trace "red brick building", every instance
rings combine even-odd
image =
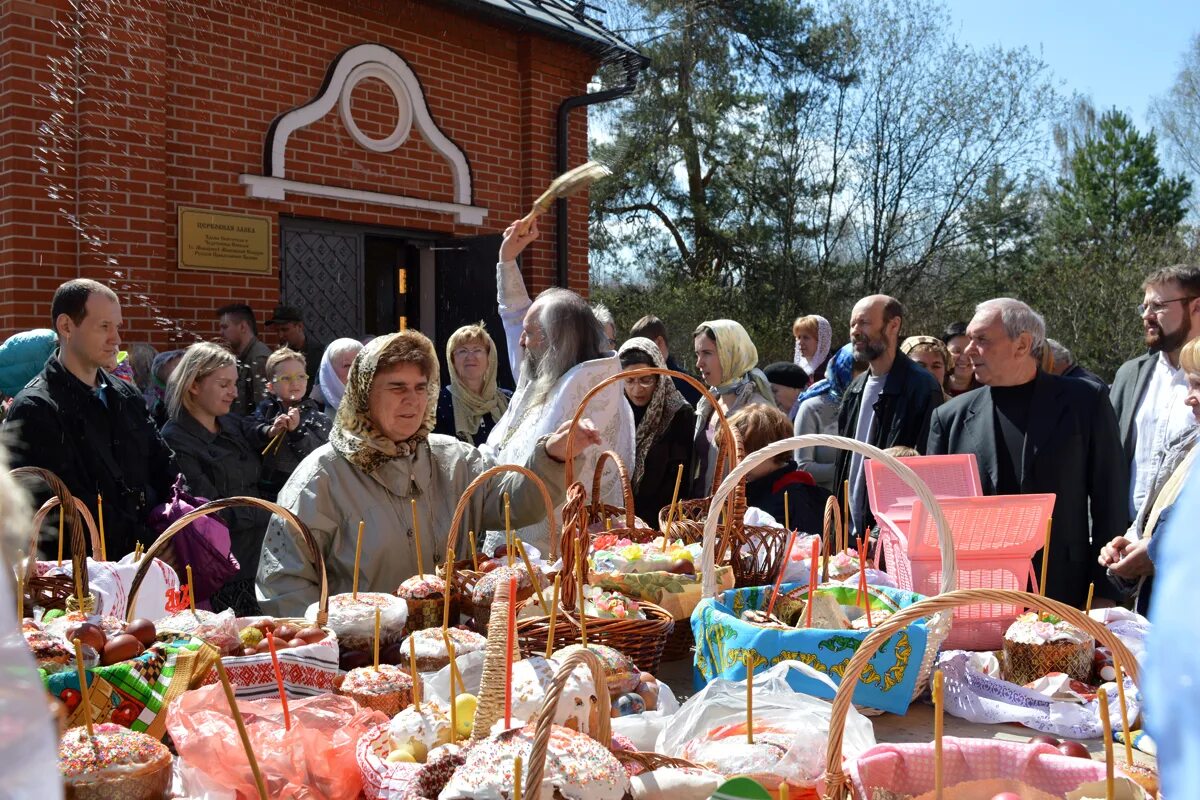
[[[279,301],[303,308],[320,338],[395,331],[399,317],[437,338],[494,308],[494,261],[499,232],[524,213],[556,172],[556,158],[576,165],[586,158],[586,110],[568,111],[595,98],[568,102],[565,155],[556,143],[559,111],[567,99],[584,94],[603,59],[618,59],[634,80],[641,57],[567,0],[67,0],[0,0],[0,335],[46,325],[53,287],[74,276],[95,277],[112,285],[124,302],[128,342],[149,341],[158,348],[216,334],[215,308],[228,302],[249,302],[263,319]],[[524,263],[534,290],[567,276],[570,288],[587,290],[587,200],[570,200],[562,261],[551,213]]]

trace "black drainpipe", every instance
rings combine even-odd
[[[569,97],[562,101],[557,112],[556,173],[560,175],[568,170],[569,158],[568,148],[569,144],[568,118],[571,110],[609,101],[631,94],[636,87],[637,79],[646,62],[643,57],[633,54],[625,54],[622,59],[626,75],[625,83],[618,87],[593,93]],[[566,199],[558,199],[556,203],[556,278],[558,286],[568,288],[568,204]]]

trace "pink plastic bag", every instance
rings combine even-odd
[[[281,704],[277,698],[238,702],[270,797],[279,800],[298,800],[315,796],[335,800],[356,800],[363,788],[355,753],[357,739],[370,727],[388,720],[380,712],[362,709],[351,698],[326,694],[289,702],[292,730],[285,730]],[[222,687],[212,684],[184,694],[171,704],[167,716],[167,727],[182,762],[215,794],[234,792],[240,797],[256,797],[257,789]]]

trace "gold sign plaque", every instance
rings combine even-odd
[[[271,217],[237,214],[193,208],[180,207],[178,213],[178,249],[180,269],[261,274],[269,274],[271,270]]]

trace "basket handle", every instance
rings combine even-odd
[[[611,460],[616,466],[622,489],[623,500],[625,511],[625,527],[631,529],[635,527],[635,512],[632,488],[627,467],[617,453],[611,450],[606,450],[600,454],[595,469],[592,482],[591,509],[593,514],[598,514],[603,505],[600,495],[603,472],[606,463]]]
[[[84,502],[79,497],[72,497],[77,512],[81,518],[89,534],[93,553],[100,553],[100,541],[98,529],[94,518]],[[34,515],[33,524],[35,528],[40,528],[50,511],[61,506],[61,502],[57,496],[53,496],[44,503]]]
[[[323,626],[327,623],[329,596],[327,574],[323,554],[307,525],[289,510],[275,503],[263,499],[247,496],[236,496],[210,501],[194,509],[173,522],[146,550],[141,559],[129,589],[127,604],[127,621],[132,620],[137,593],[155,558],[162,552],[173,537],[195,520],[228,508],[246,506],[263,509],[281,518],[299,534],[310,553],[311,560],[320,576],[320,596],[316,625]]]
[[[82,594],[86,597],[89,593],[88,573],[86,564],[87,548],[83,530],[83,524],[77,511],[76,500],[61,479],[49,470],[37,467],[28,466],[12,469],[9,474],[14,478],[20,478],[26,476],[39,479],[48,486],[66,515],[65,526],[69,525],[71,539],[73,572],[78,578]],[[39,533],[39,525],[34,523],[24,584],[26,588],[36,573],[37,553],[37,545]]]
[[[821,434],[806,434],[777,441],[747,456],[725,479],[712,499],[713,508],[717,507],[754,467],[775,455],[799,448],[817,446],[850,451],[879,461],[894,471],[899,478],[913,490],[929,510],[936,527],[942,559],[941,593],[949,592],[955,588],[957,567],[951,530],[940,506],[927,484],[909,467],[876,447],[856,440],[838,436]],[[701,566],[702,598],[712,598],[716,591],[716,579],[714,567],[714,553],[717,518],[711,513],[704,526]]]
[[[962,589],[927,598],[897,612],[868,634],[848,663],[832,703],[825,778],[826,800],[843,800],[848,796],[845,776],[842,770],[842,751],[844,727],[855,687],[870,659],[890,637],[913,621],[963,606],[986,603],[1022,606],[1057,615],[1081,629],[1111,649],[1127,674],[1136,681],[1138,677],[1138,662],[1121,640],[1104,626],[1070,605],[1028,592],[996,589]]]
[[[606,711],[611,704],[607,681],[603,666],[597,655],[589,650],[582,649],[572,653],[563,661],[552,682],[543,702],[538,718],[528,764],[524,796],[529,800],[539,800],[549,740],[558,703],[567,682],[575,668],[581,664],[589,668],[596,691],[596,699],[600,709],[598,729],[589,734],[607,749],[611,749],[611,717]]]
[[[492,477],[505,472],[516,472],[522,474],[527,480],[531,480],[538,489],[546,509],[549,528],[550,560],[556,559],[558,543],[556,538],[554,505],[545,483],[535,474],[526,468],[515,464],[499,464],[488,469],[478,475],[465,489],[456,506],[447,539],[447,558],[453,562],[458,535],[469,502],[474,492],[489,481]]]
[[[626,379],[654,375],[666,376],[670,378],[681,378],[699,391],[709,401],[718,417],[720,426],[730,435],[731,430],[725,414],[716,399],[705,385],[693,377],[682,372],[656,367],[641,367],[637,369],[621,371],[605,378],[585,394],[580,402],[572,421],[567,440],[566,482],[569,486],[574,480],[573,458],[576,454],[575,443],[575,429],[583,417],[590,401],[600,392],[612,384]]]

